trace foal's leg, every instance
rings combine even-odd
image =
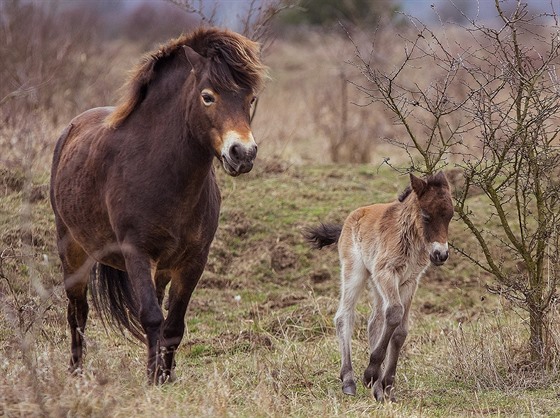
[[[383,297],[382,296],[374,283],[371,287],[372,303],[372,312],[368,322],[368,341],[371,354],[378,344],[383,334],[385,324],[384,305]],[[367,387],[371,387],[371,383],[364,382]]]
[[[363,290],[367,281],[368,274],[367,270],[361,261],[349,259],[341,261],[341,294],[339,306],[335,318],[335,324],[341,355],[341,365],[340,378],[342,382],[342,387],[343,393],[350,395],[356,395],[356,386],[351,358],[351,341],[355,318],[355,307],[359,297]]]
[[[203,271],[205,263],[198,261],[192,264],[183,270],[173,272],[171,282],[171,287],[169,293],[169,308],[167,316],[163,326],[160,347],[160,354],[162,361],[162,380],[174,380],[174,355],[183,337],[185,328],[185,316],[188,305],[193,292]]]
[[[87,299],[87,288],[90,270],[93,264],[90,260],[88,263],[88,257],[84,250],[74,241],[70,238],[70,234],[66,233],[64,237],[59,239],[58,244],[64,277],[64,285],[68,300],[67,315],[67,320],[70,328],[71,342],[71,357],[69,369],[72,373],[80,370],[82,366],[84,342],[83,338],[89,309]]]
[[[401,302],[399,291],[399,279],[397,275],[389,271],[379,271],[375,278],[373,284],[376,288],[383,301],[383,330],[375,342],[375,346],[371,349],[370,360],[369,364],[364,373],[364,383],[367,387],[371,387],[377,382],[380,377],[382,364],[386,355],[389,342],[395,330],[400,324],[404,315],[404,308]]]
[[[409,326],[408,322],[411,303],[417,288],[417,281],[410,281],[404,284],[400,289],[401,302],[404,307],[404,314],[401,322],[394,331],[389,344],[388,351],[385,363],[385,369],[383,377],[374,387],[374,394],[377,400],[388,398],[393,402],[396,401],[393,390],[397,364],[400,352],[408,333]]]

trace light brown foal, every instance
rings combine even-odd
[[[342,389],[345,394],[356,395],[356,385],[351,359],[351,340],[354,324],[356,304],[361,293],[369,282],[373,299],[373,311],[368,323],[370,358],[369,364],[364,373],[363,381],[379,402],[385,399],[395,400],[393,388],[398,357],[407,335],[410,305],[421,277],[430,264],[441,266],[448,258],[448,227],[453,214],[453,207],[449,185],[444,174],[440,172],[423,180],[411,174],[409,187],[392,203],[375,204],[354,210],[342,225],[325,225],[305,230],[304,235],[317,249],[337,242],[341,266],[341,298],[335,321],[342,359],[341,373]],[[382,371],[382,362],[386,365]]]

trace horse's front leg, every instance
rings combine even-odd
[[[183,337],[185,328],[185,314],[193,292],[202,274],[205,263],[202,263],[198,260],[187,267],[180,270],[174,271],[171,275],[171,287],[169,291],[169,305],[167,317],[163,325],[160,346],[160,355],[162,367],[162,381],[171,381],[175,379],[174,372],[175,365],[174,356],[176,351]]]
[[[382,330],[377,338],[370,338],[370,362],[364,373],[364,384],[368,387],[373,387],[373,393],[378,401],[384,400],[383,392],[378,381],[380,379],[382,364],[387,353],[387,348],[395,330],[401,323],[403,318],[405,309],[403,307],[399,293],[399,280],[398,276],[388,271],[381,271],[373,278],[374,282],[373,285],[383,301],[383,311],[380,322],[383,323]],[[379,329],[380,327],[374,326]]]
[[[131,244],[122,246],[127,250],[123,251],[127,272],[133,288],[138,306],[138,311],[140,322],[146,335],[148,352],[147,367],[147,373],[149,381],[153,383],[160,383],[161,369],[158,359],[158,350],[159,340],[163,319],[163,315],[159,305],[155,287],[152,278],[151,260],[148,256],[136,250]]]

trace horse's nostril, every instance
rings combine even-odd
[[[240,145],[236,144],[234,144],[230,147],[229,154],[230,152],[230,157],[236,161],[237,161],[240,159],[241,149]]]
[[[248,157],[252,160],[254,160],[257,154],[257,149],[258,149],[257,145],[255,145],[249,149],[248,153]]]

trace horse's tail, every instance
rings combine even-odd
[[[337,243],[341,234],[342,229],[342,225],[336,224],[325,224],[321,223],[318,227],[313,227],[305,228],[302,233],[304,237],[310,244],[313,248],[320,249],[326,246]]]
[[[138,303],[136,299],[127,273],[109,266],[97,262],[91,270],[90,281],[90,286],[93,304],[100,316],[104,327],[108,324],[124,334],[124,329],[126,329],[135,337],[141,341],[145,342],[144,332],[139,319],[139,314]]]

